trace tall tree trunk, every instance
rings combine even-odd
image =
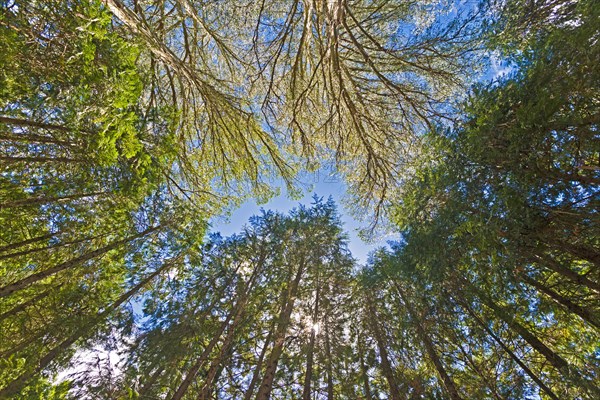
[[[64,202],[65,201],[91,197],[95,197],[107,194],[109,192],[103,191],[104,192],[81,193],[70,195],[59,196],[49,197],[48,196],[34,197],[23,199],[11,201],[6,203],[0,204],[0,210],[8,208],[34,206],[52,203]]]
[[[246,302],[254,286],[254,284],[262,269],[262,261],[259,266],[254,268],[253,272],[248,281],[238,286],[238,297],[232,309],[225,320],[222,323],[218,331],[216,332],[207,346],[190,369],[182,382],[170,400],[180,400],[185,394],[189,387],[196,377],[200,369],[206,361],[208,357],[219,341],[231,321],[232,322],[228,333],[221,348],[220,354],[214,359],[209,371],[205,385],[209,389],[218,367],[228,349],[232,344],[237,327],[241,321],[245,310]]]
[[[24,241],[12,243],[11,244],[0,247],[0,252],[5,252],[9,251],[31,244],[36,243],[40,241],[44,241],[58,235],[58,233],[51,233],[39,236],[24,240]]]
[[[45,129],[48,130],[54,130],[66,132],[71,132],[74,130],[65,126],[34,121],[18,118],[4,116],[0,116],[0,123],[3,123],[11,125],[32,127]]]
[[[366,400],[372,400],[373,398],[370,387],[369,380],[368,372],[364,359],[364,354],[363,352],[359,347],[361,370],[364,392]]]
[[[402,396],[400,394],[389,358],[386,341],[384,340],[384,336],[378,324],[379,318],[376,310],[372,301],[368,296],[370,294],[365,293],[365,297],[369,313],[366,317],[375,337],[380,356],[382,369],[389,386],[391,400],[400,400]]]
[[[315,298],[315,304],[312,317],[312,322],[311,331],[309,344],[307,356],[306,369],[304,380],[302,399],[305,400],[310,400],[311,394],[311,385],[313,368],[314,358],[314,352],[316,337],[316,330],[314,325],[318,319],[319,312],[320,290],[320,285],[317,277],[317,286]]]
[[[456,337],[458,348],[459,348],[464,357],[467,362],[476,373],[479,378],[481,383],[488,388],[493,395],[497,400],[504,400],[497,392],[496,388],[492,386],[491,382],[494,381],[489,376],[485,376],[479,367],[474,361],[473,358],[463,346],[461,343],[466,342],[466,339]]]
[[[578,371],[559,355],[549,348],[528,329],[516,320],[513,313],[498,305],[480,290],[470,285],[476,292],[481,301],[494,312],[494,314],[507,324],[513,330],[521,336],[534,350],[543,355],[550,364],[560,372],[563,376],[584,389],[594,393],[594,396],[600,397],[600,388],[580,375]]]
[[[327,400],[334,400],[333,370],[332,364],[331,345],[330,340],[329,323],[326,317],[324,321],[325,339],[325,355],[327,360],[326,363],[327,385]]]
[[[593,326],[600,329],[600,323],[594,314],[585,308],[578,305],[534,279],[522,273],[518,278],[529,285],[533,287],[553,300],[553,301],[562,306],[568,311],[577,315],[583,320]]]
[[[30,249],[8,254],[0,255],[0,260],[4,260],[22,256],[39,252],[46,251],[62,247],[80,243],[88,241],[102,237],[103,235],[97,235],[99,236],[87,237],[71,241],[58,243],[57,244],[44,247],[37,247]]]
[[[269,400],[275,375],[280,357],[283,351],[283,346],[285,342],[287,332],[290,322],[291,315],[294,307],[295,298],[297,294],[300,281],[304,271],[304,265],[305,261],[301,260],[295,277],[288,291],[286,299],[286,304],[279,316],[279,322],[275,334],[273,347],[267,360],[265,372],[255,400]]]
[[[84,159],[80,159],[72,158],[61,156],[54,157],[34,156],[0,156],[0,161],[6,162],[8,164],[12,164],[21,162],[28,163],[83,163],[87,161]]]
[[[74,144],[66,141],[54,139],[54,138],[46,136],[34,134],[9,134],[5,133],[0,135],[0,141],[9,142],[34,143],[54,144],[62,146],[74,146]]]
[[[462,298],[459,302],[461,305],[476,322],[479,326],[483,328],[484,330],[517,364],[552,400],[560,400],[552,391],[532,370],[528,368],[512,350],[483,322],[467,304]]]
[[[569,268],[562,265],[558,262],[550,257],[545,255],[543,256],[535,256],[534,261],[538,264],[569,279],[569,280],[578,285],[584,286],[600,294],[600,284],[592,281],[586,277],[574,271]]]
[[[165,262],[162,266],[141,281],[132,288],[119,297],[115,302],[90,320],[91,321],[83,326],[40,358],[37,366],[31,371],[26,371],[12,381],[5,387],[0,390],[0,399],[5,398],[9,398],[17,394],[24,388],[28,381],[46,368],[59,355],[66,350],[77,341],[84,338],[101,322],[138,292],[141,289],[160,274],[172,266],[172,262]]]
[[[274,319],[272,325],[270,328],[266,338],[260,354],[253,372],[252,379],[245,392],[244,396],[244,400],[250,400],[253,394],[256,385],[260,376],[260,370],[261,372],[263,362],[273,335],[273,331],[275,326]]]
[[[30,306],[36,303],[40,300],[48,296],[53,293],[55,293],[64,285],[61,283],[48,290],[44,291],[40,293],[28,300],[1,314],[0,315],[0,321],[15,315],[23,311]]]
[[[37,282],[64,270],[71,268],[108,252],[132,241],[152,233],[162,228],[164,226],[159,225],[147,229],[135,235],[130,236],[124,239],[116,241],[99,249],[86,253],[80,256],[57,265],[40,272],[31,275],[16,282],[0,288],[0,298],[8,296],[15,292],[23,289],[33,283]]]
[[[393,281],[399,295],[407,310],[410,318],[412,319],[417,330],[417,333],[425,347],[428,356],[433,363],[451,399],[456,400],[462,400],[454,382],[449,376],[436,352],[434,345],[421,322],[420,317],[416,312],[401,286],[395,281]]]
[[[139,391],[139,399],[143,400],[147,400],[151,398],[153,399],[156,397],[147,396],[151,389],[165,369],[165,366],[159,366],[150,376],[148,380],[142,386]]]

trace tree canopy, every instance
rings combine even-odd
[[[496,1],[408,0],[209,1],[201,0],[0,1],[0,398],[15,399],[440,399],[600,399],[600,89],[600,9],[593,0]],[[250,219],[239,233],[224,238],[209,222],[252,198],[264,203],[283,187],[294,196],[302,192],[301,176],[331,162],[346,182],[349,212],[361,217],[372,239],[385,229],[396,239],[372,253],[365,264],[354,259],[334,200],[317,197],[287,213],[266,210]],[[505,75],[493,75],[491,64],[505,65]]]

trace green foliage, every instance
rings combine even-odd
[[[396,1],[252,2],[50,0],[1,2],[0,12],[0,397],[20,399],[80,399],[337,398],[452,398],[599,398],[600,258],[599,206],[600,192],[599,9],[592,0],[506,1],[497,15],[486,5]],[[269,211],[252,218],[241,233],[225,238],[207,231],[209,219],[252,197],[264,203],[278,191],[270,182],[280,176],[293,194],[295,175],[332,159],[345,179],[357,211],[372,215],[374,224],[385,215],[400,237],[389,249],[378,249],[361,269],[353,259],[333,200],[318,199],[285,215]],[[489,84],[477,83],[459,108],[481,55],[495,51],[512,66],[512,73]],[[78,370],[59,383],[54,377],[74,366]]]

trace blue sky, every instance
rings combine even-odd
[[[255,200],[249,200],[232,212],[227,221],[222,216],[211,221],[211,232],[220,232],[223,236],[227,236],[238,233],[252,215],[259,214],[261,209],[278,211],[285,213],[300,204],[309,205],[312,201],[312,196],[315,194],[326,199],[331,196],[337,204],[345,232],[349,235],[349,248],[353,255],[361,264],[365,264],[369,252],[384,245],[387,237],[372,243],[365,243],[358,235],[358,229],[367,225],[369,221],[362,223],[354,219],[344,208],[342,201],[346,193],[346,187],[342,178],[323,169],[307,176],[305,183],[311,185],[312,189],[305,192],[303,198],[299,200],[293,200],[288,197],[282,185],[275,185],[281,187],[282,194],[273,198],[266,204],[258,205]]]

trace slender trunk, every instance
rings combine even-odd
[[[364,361],[364,356],[363,351],[359,350],[360,355],[361,371],[365,396],[366,400],[372,400],[373,398],[370,387],[369,380],[368,371]]]
[[[148,380],[143,384],[139,391],[139,399],[154,399],[154,396],[147,396],[148,393],[159,378],[163,372],[165,368],[164,366],[161,366],[155,370],[150,376]]]
[[[35,253],[37,252],[46,251],[62,247],[80,243],[91,240],[96,239],[105,235],[97,235],[99,236],[87,237],[83,238],[72,241],[59,243],[57,244],[45,247],[38,247],[18,252],[0,255],[0,260],[4,260],[22,256]]]
[[[63,202],[69,200],[73,200],[90,197],[95,197],[107,194],[108,192],[104,191],[102,192],[82,193],[70,195],[58,196],[51,197],[45,196],[28,198],[24,199],[16,200],[6,203],[0,204],[0,210],[10,208],[32,206],[43,205],[43,204]]]
[[[86,159],[78,159],[66,157],[54,157],[32,156],[0,156],[0,162],[6,162],[7,164],[23,162],[28,163],[50,163],[54,162],[59,163],[84,163]]]
[[[9,398],[18,393],[24,388],[28,381],[42,371],[59,355],[80,339],[84,338],[102,321],[126,302],[141,289],[161,273],[171,267],[172,263],[166,262],[159,268],[122,295],[114,303],[92,318],[90,322],[82,327],[43,356],[40,359],[37,366],[30,371],[26,371],[0,390],[0,399],[5,398]]]
[[[524,274],[518,276],[518,278],[529,285],[533,287],[553,300],[553,301],[562,306],[568,311],[577,315],[583,320],[593,326],[600,329],[600,323],[596,318],[595,314],[585,308],[578,305],[534,279]]]
[[[320,286],[317,277],[317,288],[315,298],[315,304],[311,323],[314,324],[310,327],[311,331],[309,344],[307,358],[305,378],[304,381],[302,399],[305,400],[310,400],[311,394],[311,388],[312,374],[314,359],[314,350],[316,338],[316,331],[314,326],[317,322],[319,313],[319,308]]]
[[[0,252],[5,252],[9,251],[31,244],[36,243],[40,241],[44,241],[53,237],[57,235],[56,233],[50,233],[48,234],[47,234],[32,238],[24,240],[24,241],[14,243],[0,247]]]
[[[416,312],[409,300],[404,291],[398,283],[394,280],[394,284],[400,297],[406,308],[410,317],[413,321],[417,330],[417,333],[424,345],[429,358],[433,363],[442,380],[445,387],[452,400],[460,400],[462,399],[459,394],[455,384],[448,374],[443,365],[428,334],[427,333],[420,320],[420,316]]]
[[[464,357],[467,362],[476,373],[479,378],[481,383],[488,388],[493,395],[497,400],[503,400],[503,398],[498,394],[496,389],[490,384],[493,380],[485,376],[484,374],[474,361],[471,355],[465,349],[460,343],[466,342],[466,338],[456,338],[460,350]]]
[[[40,300],[48,296],[53,293],[57,292],[64,284],[60,284],[55,286],[48,290],[44,291],[40,293],[28,300],[1,314],[0,315],[0,321],[15,315],[23,311],[30,306],[36,303]]]
[[[252,379],[246,391],[244,396],[244,400],[250,400],[254,391],[254,389],[258,381],[263,362],[273,334],[274,323],[270,328],[264,344],[262,348],[253,373]]]
[[[237,329],[244,317],[246,300],[248,295],[246,294],[244,299],[241,300],[228,332],[223,342],[218,355],[212,360],[203,386],[198,400],[205,400],[209,399],[218,375],[226,363],[226,356],[231,354]]]
[[[302,260],[299,266],[295,277],[289,289],[286,300],[286,304],[279,317],[279,323],[276,330],[274,340],[274,344],[268,359],[263,379],[259,387],[256,400],[269,400],[275,375],[280,357],[282,353],[291,316],[300,281],[304,271],[304,260]]]
[[[387,349],[387,345],[385,342],[383,333],[380,328],[377,321],[379,320],[376,309],[367,294],[366,300],[368,309],[370,315],[366,316],[375,337],[380,356],[382,369],[390,390],[390,396],[391,400],[400,400],[402,396],[400,394],[398,387],[396,383],[391,364],[389,360],[389,355]]]
[[[583,286],[587,287],[595,292],[600,293],[600,284],[596,282],[591,281],[586,277],[562,265],[558,262],[548,256],[535,256],[534,261],[542,266],[563,276],[567,278],[574,283]]]
[[[262,269],[262,262],[259,262],[259,266],[255,267],[249,280],[238,287],[238,298],[229,314],[200,356],[189,370],[186,376],[170,400],[180,400],[185,394],[191,384],[196,377],[200,369],[206,361],[208,357],[219,341],[228,326],[230,329],[223,343],[219,355],[213,361],[209,370],[205,385],[206,390],[210,391],[210,386],[218,369],[219,364],[222,360],[225,353],[229,351],[229,348],[232,344],[237,326],[241,322],[247,300],[256,280]],[[230,327],[229,325],[230,321],[232,322]]]
[[[46,123],[33,121],[20,118],[8,117],[4,116],[0,116],[0,123],[3,123],[11,125],[24,126],[40,128],[48,130],[56,130],[66,132],[71,132],[74,131],[70,128],[60,125]]]
[[[507,324],[511,329],[517,333],[534,349],[539,353],[542,354],[551,365],[563,373],[569,371],[569,364],[563,358],[548,347],[524,326],[515,319],[513,313],[496,304],[493,300],[479,292],[478,295],[482,302],[494,312],[494,314]]]
[[[329,329],[329,325],[327,319],[324,321],[325,335],[325,353],[327,359],[326,363],[327,385],[327,400],[334,400],[333,372],[331,350],[330,336]]]
[[[560,400],[552,391],[532,370],[528,368],[512,350],[485,324],[465,302],[461,300],[459,302],[464,309],[471,315],[478,325],[484,329],[484,330],[517,364],[552,400]]]
[[[4,351],[0,353],[0,358],[7,359],[14,354],[16,354],[20,351],[26,348],[31,344],[35,342],[45,336],[47,331],[43,328],[32,334],[31,334],[29,338],[21,342],[8,350]]]
[[[40,272],[31,275],[16,282],[0,288],[0,298],[8,296],[15,292],[23,289],[33,283],[37,282],[64,270],[68,269],[108,252],[132,241],[145,236],[162,228],[163,226],[159,225],[147,229],[142,232],[124,239],[116,241],[104,247],[84,254],[80,256],[57,265]]]
[[[494,301],[485,295],[480,290],[475,289],[483,303],[487,306],[502,320],[512,329],[520,335],[532,348],[545,357],[548,362],[560,372],[563,376],[587,391],[592,392],[596,397],[600,397],[600,388],[580,375],[579,371],[559,355],[549,348],[531,332],[514,318],[514,314],[502,307],[497,305]]]
[[[206,361],[208,357],[217,344],[232,318],[236,310],[232,310],[221,324],[217,332],[216,331],[211,340],[189,370],[185,377],[171,398],[171,400],[180,400],[185,394],[197,375],[200,369]]]
[[[54,138],[41,135],[33,134],[4,134],[0,134],[0,141],[9,142],[34,143],[39,143],[54,144],[64,146],[73,146],[75,145],[66,141],[54,139]]]

